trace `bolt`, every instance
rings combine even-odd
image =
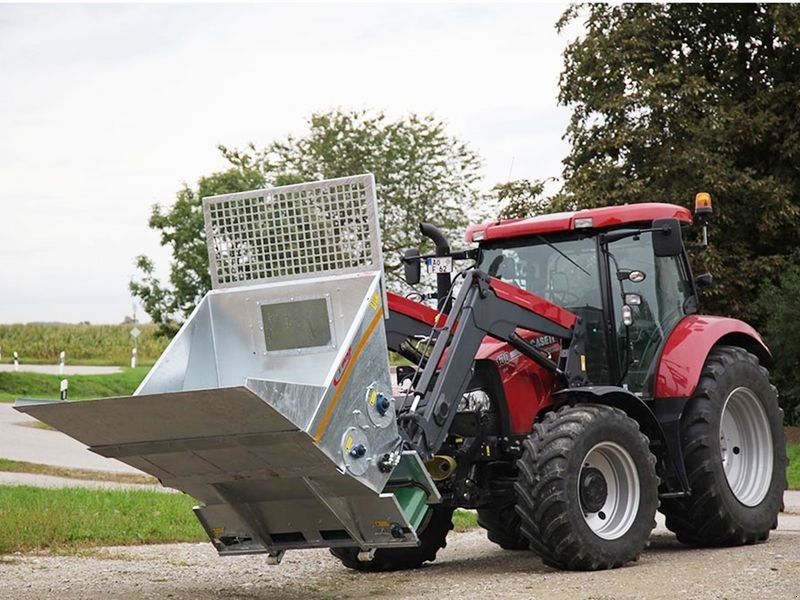
[[[388,453],[383,455],[378,465],[379,470],[383,473],[387,473],[392,471],[391,458]]]
[[[352,447],[349,453],[351,457],[356,458],[362,458],[366,453],[366,448],[364,444],[357,444]]]
[[[385,415],[391,404],[389,398],[380,393],[379,393],[377,397],[376,406],[377,411],[381,416]]]
[[[390,529],[391,534],[395,539],[401,539],[405,537],[404,531],[401,525],[397,523],[392,523]]]

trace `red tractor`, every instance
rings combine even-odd
[[[379,549],[367,555],[356,547],[331,549],[349,567],[367,571],[412,568],[432,559],[445,542],[454,508],[475,509],[489,539],[508,550],[533,550],[549,565],[566,569],[591,570],[617,567],[637,558],[648,543],[657,509],[680,541],[693,546],[730,546],[764,541],[776,526],[785,487],[785,442],[776,390],[768,379],[771,354],[754,328],[738,320],[699,314],[698,288],[711,283],[710,275],[693,276],[680,230],[693,222],[690,210],[670,204],[643,203],[482,224],[468,228],[466,241],[478,244],[476,249],[453,252],[435,227],[423,223],[422,232],[436,244],[436,254],[424,256],[411,249],[404,258],[408,283],[419,283],[420,262],[427,262],[438,275],[438,309],[389,293],[388,347],[417,366],[397,368],[404,392],[395,399],[400,430],[408,446],[420,453],[436,483],[443,503],[431,507],[417,548]],[[452,260],[475,260],[473,265],[451,279]],[[711,208],[707,195],[699,195],[698,216],[704,220]]]

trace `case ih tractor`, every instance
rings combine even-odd
[[[390,570],[419,567],[445,545],[454,508],[474,509],[490,540],[508,550],[531,550],[555,568],[585,570],[612,568],[637,559],[647,543],[659,509],[680,541],[695,546],[728,546],[766,541],[782,506],[786,462],[782,415],[767,373],[771,355],[754,329],[738,320],[698,314],[698,285],[710,282],[710,276],[693,277],[681,236],[693,219],[687,208],[650,202],[475,225],[466,233],[472,249],[452,253],[437,228],[423,223],[421,232],[435,241],[435,255],[405,252],[406,279],[418,283],[420,263],[426,261],[437,274],[437,309],[384,290],[374,182],[369,175],[204,199],[213,286],[133,396],[78,403],[27,404],[18,408],[80,439],[101,455],[118,458],[199,499],[196,514],[220,555],[264,552],[276,563],[288,549],[327,547],[345,566],[360,570]],[[386,348],[409,360],[391,381]],[[699,218],[710,212],[710,200],[699,196]],[[452,278],[452,261],[464,261],[465,269]]]

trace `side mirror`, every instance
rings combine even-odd
[[[653,230],[652,239],[654,253],[656,257],[666,257],[679,256],[683,248],[680,221],[676,218],[665,218],[655,219],[652,226]]]
[[[705,274],[698,275],[695,279],[695,284],[697,288],[704,288],[712,285],[713,281],[713,277],[711,273],[703,273]]]
[[[415,285],[420,282],[421,274],[420,253],[417,248],[405,250],[403,257],[405,282],[411,285]]]

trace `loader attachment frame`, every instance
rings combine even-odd
[[[565,387],[579,387],[586,384],[584,337],[581,319],[572,313],[534,294],[503,282],[479,270],[469,270],[443,327],[436,330],[436,342],[414,389],[399,407],[399,425],[406,442],[426,460],[436,453],[447,437],[459,403],[473,373],[475,356],[484,337],[488,335],[508,343],[532,360],[556,373]],[[550,360],[516,333],[517,329],[528,330],[560,338],[563,342],[558,362]]]

